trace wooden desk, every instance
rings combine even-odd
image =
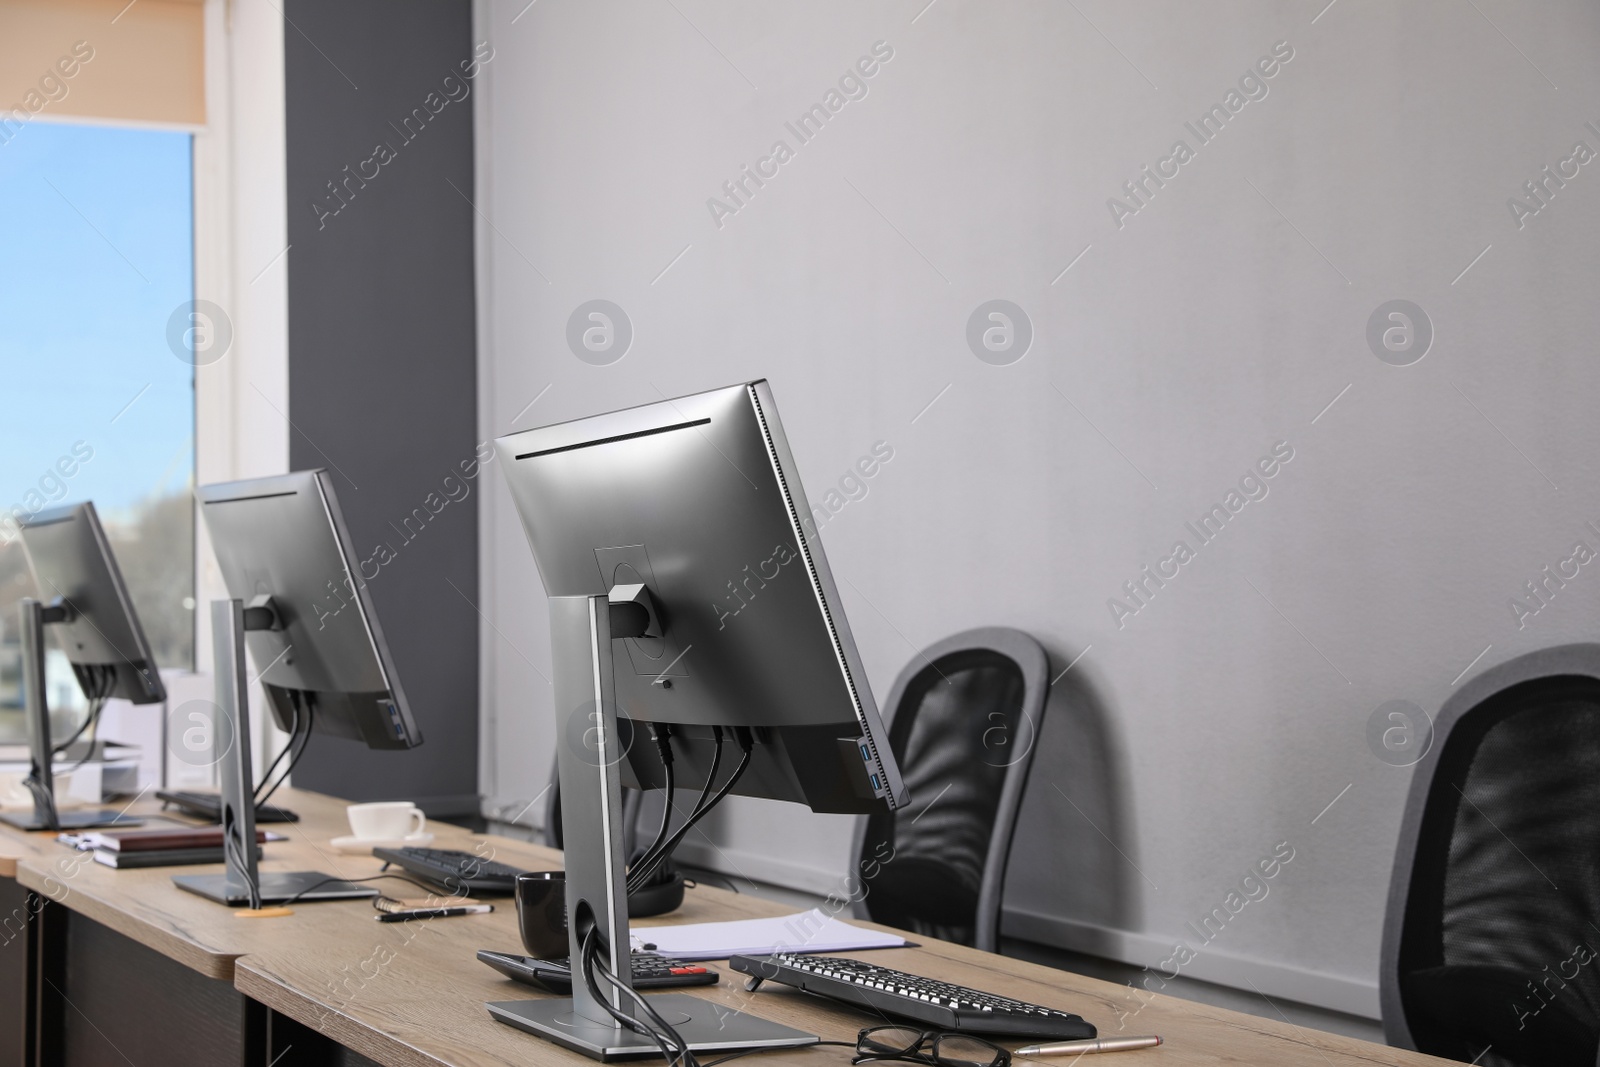
[[[0,1031],[32,1046],[26,1064],[146,1064],[267,1067],[286,1047],[299,1046],[276,1067],[327,1063],[331,1041],[288,1028],[233,987],[236,959],[285,942],[328,944],[354,930],[376,927],[368,901],[304,905],[289,918],[247,921],[228,909],[177,888],[170,880],[175,873],[222,872],[224,865],[114,870],[57,843],[52,833],[24,833],[0,829],[0,855],[16,856],[15,882],[0,880],[0,911],[19,916],[17,941],[5,963],[28,961],[27,1004]],[[301,823],[267,825],[290,839],[264,846],[263,870],[316,870],[351,879],[379,874],[382,864],[371,857],[334,853],[328,841],[349,831],[342,800],[286,788],[274,799],[302,815]],[[559,866],[559,853],[499,838],[489,848],[517,865],[533,868]],[[484,840],[457,827],[434,824],[437,846],[473,850]],[[159,814],[160,803],[144,800],[130,810],[145,815]],[[16,1062],[11,1047],[0,1046],[0,1065]],[[21,901],[23,891],[33,894],[33,908]]]
[[[518,951],[515,930],[495,917],[440,920],[422,932],[389,925],[324,946],[285,945],[240,959],[234,982],[246,994],[382,1064],[398,1067],[505,1067],[530,1064],[592,1065],[591,1061],[489,1018],[484,1001],[521,999],[538,994],[500,977],[472,957],[479,947]],[[1161,1033],[1168,1043],[1159,1049],[1117,1054],[1105,1067],[1251,1064],[1285,1067],[1369,1067],[1373,1064],[1444,1065],[1447,1061],[1162,996],[1135,997],[1128,988],[947,943],[926,940],[917,948],[850,954],[888,966],[1077,1012],[1113,1036],[1119,1011],[1135,1013],[1124,1034]],[[696,995],[834,1040],[854,1040],[857,1030],[876,1021],[862,1013],[769,982],[754,994],[743,991],[743,977],[723,967],[723,983],[692,990]],[[705,886],[690,892],[691,903],[673,922],[780,914],[790,909]],[[751,1062],[782,1067],[843,1067],[850,1059],[847,1049],[824,1047],[752,1055]],[[332,982],[333,974],[361,976],[342,988]]]
[[[236,958],[280,944],[286,937],[312,944],[329,943],[355,928],[373,927],[371,903],[364,900],[297,905],[294,916],[271,920],[242,919],[232,910],[178,888],[172,881],[173,874],[224,872],[224,864],[117,870],[93,862],[86,853],[75,853],[55,842],[53,833],[0,834],[0,853],[17,838],[23,841],[17,876],[21,885],[63,905],[205,976],[232,983]],[[273,800],[301,815],[299,823],[262,824],[257,828],[282,833],[289,840],[263,845],[262,871],[316,870],[332,876],[355,879],[380,875],[384,864],[369,855],[343,855],[329,846],[332,839],[349,833],[344,801],[314,793],[285,788]],[[505,838],[489,839],[448,824],[430,823],[434,847],[484,851],[516,866],[537,869],[560,868],[560,852]],[[400,894],[414,891],[402,881],[375,882],[374,888]],[[158,813],[160,804],[140,803],[132,810],[146,814]]]
[[[212,991],[225,982],[249,999],[241,1022],[244,1063],[280,1066],[358,1063],[470,1067],[517,1064],[590,1064],[589,1060],[490,1019],[483,1002],[537,996],[533,990],[505,980],[473,957],[479,948],[520,951],[513,904],[504,900],[493,914],[399,924],[379,924],[367,900],[298,905],[292,917],[251,921],[171,885],[172,868],[120,871],[80,862],[45,835],[0,835],[0,855],[16,855],[18,882],[67,910],[180,966]],[[863,954],[875,962],[1080,1013],[1108,1034],[1116,1034],[1119,1012],[1131,1014],[1125,1033],[1161,1033],[1168,1043],[1159,1049],[1119,1054],[1105,1066],[1267,1064],[1301,1067],[1446,1064],[1441,1060],[1158,995],[1137,996],[1129,988],[941,942],[925,941],[921,947]],[[376,859],[335,854],[326,842],[346,830],[342,801],[286,789],[281,802],[302,814],[301,823],[281,828],[292,840],[266,846],[265,869],[316,869],[354,879],[380,873]],[[769,983],[755,994],[744,992],[741,977],[724,968],[723,984],[694,991],[697,995],[836,1040],[849,1040],[870,1020],[861,1013]],[[561,854],[533,845],[433,824],[437,847],[461,848],[530,869],[558,868]],[[790,909],[756,898],[701,886],[691,891],[672,923],[781,914]],[[835,1067],[849,1062],[846,1049],[824,1047],[762,1054],[750,1063]],[[171,1017],[150,1021],[174,1045],[195,1040]],[[131,1050],[123,1058],[82,1056],[81,1063],[147,1063]],[[225,1062],[175,1056],[147,1062]],[[89,1017],[95,1014],[67,989],[63,990]]]

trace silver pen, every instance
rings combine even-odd
[[[1056,1043],[1031,1045],[1016,1049],[1012,1055],[1025,1056],[1049,1056],[1124,1051],[1155,1047],[1163,1044],[1161,1036],[1146,1036],[1079,1040]]]

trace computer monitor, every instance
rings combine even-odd
[[[744,772],[716,790],[802,803],[819,812],[868,813],[907,799],[766,381],[757,381],[505,436],[496,442],[497,456],[536,559],[550,609],[572,960],[581,960],[588,928],[595,927],[609,971],[627,983],[627,915],[616,904],[623,863],[616,813],[621,784],[666,785],[666,766],[675,766],[677,786],[708,786],[719,734],[735,740]],[[657,1046],[618,1021],[617,1014],[643,1011],[617,990],[597,996],[575,979],[573,1000],[489,1004],[494,1017],[601,1059],[650,1051]],[[703,1001],[665,994],[644,999],[686,1019],[677,1029],[694,1051],[799,1043],[791,1032],[751,1018],[706,1017]]]
[[[196,496],[230,599],[212,603],[219,709],[229,719],[235,741],[221,763],[223,828],[231,846],[228,875],[175,877],[181,887],[229,904],[260,905],[288,899],[334,899],[375,895],[374,889],[332,879],[317,872],[259,872],[254,862],[255,811],[244,652],[247,647],[276,722],[303,748],[313,733],[359,740],[376,749],[409,749],[422,741],[389,652],[328,473],[314,470],[197,488]]]
[[[376,749],[409,749],[422,741],[397,675],[330,478],[325,470],[315,470],[199,487],[195,495],[229,596],[247,603],[270,596],[280,623],[271,629],[248,628],[245,641],[278,726],[291,730],[296,704],[310,711],[314,732],[361,741]]]
[[[49,627],[68,662],[89,705],[78,737],[91,728],[106,700],[116,697],[141,705],[165,701],[165,687],[92,501],[38,511],[20,523],[21,542],[41,599],[24,598],[20,606],[23,682],[31,761],[27,784],[35,802],[32,816],[0,812],[0,821],[27,829],[80,829],[113,825],[130,826],[140,823],[111,808],[58,812],[54,792],[54,758],[58,753],[52,737],[45,687],[44,627]]]

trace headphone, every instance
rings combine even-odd
[[[660,863],[646,884],[628,895],[628,912],[630,918],[643,918],[668,913],[680,907],[684,899],[685,887],[682,875],[669,856]],[[630,867],[636,864],[643,856],[645,849],[641,848],[630,858]]]

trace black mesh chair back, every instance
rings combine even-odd
[[[562,807],[558,765],[552,768],[550,781],[545,794],[544,838],[546,846],[560,850],[564,850],[564,837],[561,814]],[[623,786],[622,829],[625,855],[632,857],[638,844],[639,820],[643,805],[641,791]]]
[[[991,951],[996,950],[1005,866],[1048,690],[1048,659],[1036,641],[1020,631],[990,627],[955,635],[923,651],[899,676],[884,707],[890,717],[889,741],[912,800],[907,807],[864,817],[857,824],[854,912],[860,917]]]
[[[1490,1067],[1594,1067],[1600,1050],[1600,646],[1585,645],[1546,650],[1487,673],[1441,711],[1432,749],[1419,765],[1397,857],[1386,926],[1381,989],[1386,1031],[1392,1044]]]

